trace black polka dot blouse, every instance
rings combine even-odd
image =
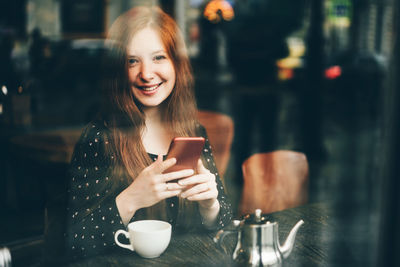
[[[114,234],[119,229],[126,229],[120,217],[115,201],[116,196],[125,189],[127,185],[114,185],[111,173],[113,156],[105,153],[106,146],[110,145],[105,136],[109,133],[109,129],[102,122],[92,122],[85,129],[75,147],[69,170],[68,202],[67,209],[67,229],[65,235],[65,246],[67,258],[74,259],[96,255],[110,250],[121,249],[114,243]],[[206,168],[216,176],[218,191],[218,198],[220,205],[220,212],[217,219],[217,224],[213,231],[228,225],[232,218],[231,206],[226,195],[214,161],[211,147],[209,143],[205,129],[199,125],[197,134],[206,138],[202,157]],[[166,213],[169,221],[174,227],[176,222],[179,204],[178,197],[173,197],[166,200]],[[201,216],[197,210],[199,228],[203,227]],[[140,210],[132,217],[131,222],[139,219]],[[154,160],[158,159],[156,155],[148,154]],[[117,190],[111,190],[111,186],[117,186]]]

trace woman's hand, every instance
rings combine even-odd
[[[220,209],[218,198],[217,200],[218,194],[217,185],[215,175],[205,168],[201,160],[199,159],[196,170],[197,174],[187,178],[179,180],[178,184],[186,187],[180,195],[183,198],[185,198],[191,201],[196,201],[199,203],[199,207],[200,213],[203,218],[205,225],[210,227],[214,224]]]
[[[194,170],[189,169],[167,173],[162,173],[166,170],[176,164],[176,159],[174,158],[163,161],[161,154],[156,161],[144,169],[126,189],[117,196],[116,201],[121,216],[124,222],[130,220],[130,219],[138,209],[148,207],[153,205],[164,199],[179,195],[185,187],[175,182],[170,182],[174,180],[184,178],[194,174]]]
[[[199,205],[203,208],[209,208],[213,207],[217,201],[218,194],[217,185],[215,175],[205,168],[201,160],[199,159],[196,170],[197,174],[187,178],[179,180],[178,184],[187,188],[184,191],[180,196],[183,198],[186,198],[191,201],[198,201]]]

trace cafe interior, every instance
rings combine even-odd
[[[259,208],[268,220],[279,224],[279,238],[284,240],[298,220],[305,222],[298,230],[290,256],[284,255],[283,266],[400,266],[400,224],[399,169],[400,131],[399,58],[400,3],[396,0],[81,0],[16,0],[0,2],[0,208],[0,266],[44,266],[41,260],[46,248],[53,211],[63,209],[57,203],[67,188],[67,174],[74,148],[84,128],[95,116],[101,103],[102,61],[106,48],[104,42],[109,28],[118,16],[137,5],[157,5],[174,18],[182,31],[193,70],[199,121],[207,131],[217,167],[232,205],[234,219],[242,220]],[[215,232],[205,237],[204,248],[196,242],[173,236],[167,251],[156,260],[141,259],[135,254],[102,255],[87,262],[76,262],[74,266],[233,266],[232,252],[238,239],[237,235],[226,236],[228,249],[222,250],[212,241]],[[182,258],[172,257],[186,246],[210,252],[207,257],[194,250]],[[279,266],[264,264],[238,266]]]

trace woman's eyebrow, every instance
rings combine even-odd
[[[157,50],[151,53],[151,55],[157,54],[160,53],[166,53],[166,51],[162,49],[158,50]],[[131,57],[129,58],[134,57],[139,57],[136,55],[132,54],[128,54],[127,57]]]
[[[165,50],[161,49],[161,50],[154,51],[152,54],[152,55],[160,53],[166,53]]]

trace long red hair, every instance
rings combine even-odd
[[[108,33],[107,42],[111,52],[107,68],[105,87],[105,100],[102,114],[106,124],[110,130],[109,138],[110,142],[108,153],[114,155],[112,164],[114,168],[113,173],[114,180],[112,184],[117,185],[119,181],[129,185],[141,171],[152,162],[145,149],[141,140],[141,134],[145,126],[145,118],[140,106],[136,102],[132,91],[128,83],[128,71],[126,49],[135,33],[149,26],[158,32],[168,55],[172,60],[176,75],[175,87],[170,95],[162,105],[164,118],[172,133],[176,136],[192,136],[196,135],[197,109],[193,89],[193,80],[191,67],[182,35],[175,21],[158,7],[136,7],[121,15],[113,24]],[[155,210],[160,213],[161,208]]]

